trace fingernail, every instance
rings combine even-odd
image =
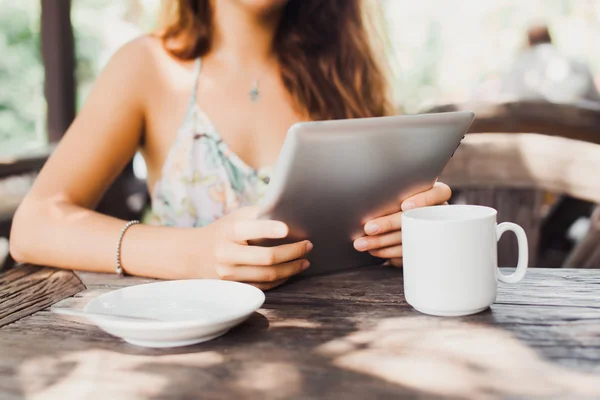
[[[279,237],[285,237],[287,234],[287,227],[283,225],[277,225],[273,230],[274,234]]]
[[[410,210],[416,208],[416,204],[414,202],[410,201],[407,201],[402,204],[402,209],[405,211]]]
[[[306,247],[306,251],[309,252],[313,249],[313,244],[311,242],[307,242]]]
[[[310,266],[310,262],[308,260],[304,260],[301,265],[301,269],[304,270],[305,270]]]
[[[367,224],[365,227],[365,232],[368,234],[375,234],[379,232],[379,227],[377,224],[371,223],[367,223]]]
[[[366,240],[364,239],[359,239],[355,241],[354,245],[357,250],[361,251],[366,250],[368,244]]]

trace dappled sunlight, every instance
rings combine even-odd
[[[600,396],[600,376],[572,371],[543,359],[533,350],[503,330],[461,321],[422,316],[418,317],[386,319],[372,327],[360,330],[343,338],[323,344],[318,350],[320,354],[332,357],[336,366],[380,378],[412,389],[439,395],[465,397],[482,399],[490,397],[494,394],[529,396],[556,396],[561,395]]]
[[[292,363],[280,362],[273,362],[271,363],[261,363],[245,365],[239,373],[234,385],[240,389],[245,393],[256,395],[261,394],[273,398],[289,398],[300,393],[302,388],[302,375],[296,366]]]
[[[197,353],[155,356],[130,355],[104,350],[89,350],[67,353],[58,357],[36,357],[23,362],[18,371],[18,379],[26,399],[36,400],[56,398],[91,399],[103,399],[119,397],[128,399],[147,398],[161,393],[171,383],[167,377],[149,372],[150,368],[142,367],[173,364],[193,368],[206,368],[223,363],[224,359],[222,355],[213,351]]]
[[[287,320],[282,320],[270,323],[270,327],[275,328],[296,328],[315,329],[320,328],[321,324],[317,322],[311,321],[304,319],[285,319]]]

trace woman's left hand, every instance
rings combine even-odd
[[[402,212],[416,208],[443,204],[449,201],[452,193],[450,187],[443,183],[437,182],[430,190],[413,196],[403,201],[400,207],[402,211],[387,216],[374,219],[365,224],[364,229],[366,236],[359,238],[354,241],[354,247],[361,252],[368,251],[371,255],[382,258],[389,259],[391,265],[396,266],[402,266],[402,243],[401,220]]]

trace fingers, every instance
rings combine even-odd
[[[237,209],[237,210],[233,212],[236,213],[238,219],[256,219],[258,216],[260,211],[260,207],[258,206],[247,206],[249,207],[244,207]]]
[[[241,220],[237,221],[231,225],[226,235],[228,239],[237,243],[244,243],[248,241],[266,238],[276,239],[286,237],[288,233],[288,228],[286,224],[278,221],[264,220]]]
[[[442,204],[450,200],[452,192],[449,186],[438,181],[430,190],[420,193],[405,200],[402,204],[402,210],[406,211],[411,209]]]
[[[436,182],[430,190],[413,196],[403,201],[401,207],[403,212],[415,208],[444,204],[451,198],[452,192],[449,186],[440,182]],[[384,217],[374,219],[366,223],[364,229],[365,233],[370,236],[390,232],[401,230],[402,213],[398,212]]]
[[[390,233],[380,235],[363,237],[358,239],[354,242],[354,246],[356,250],[363,252],[365,251],[383,248],[401,244],[402,242],[402,233],[399,229],[395,231]]]
[[[390,264],[391,265],[395,267],[402,267],[403,265],[403,259],[401,258],[393,258],[389,260]]]
[[[278,281],[266,283],[255,283],[249,282],[247,283],[258,288],[264,291],[269,290],[281,285],[287,281],[287,279],[283,279]]]
[[[387,259],[393,259],[397,258],[401,259],[403,250],[401,245],[392,246],[388,247],[369,251],[370,254],[376,257]]]
[[[224,265],[243,265],[270,266],[285,263],[294,260],[302,258],[312,250],[313,245],[308,240],[299,242],[272,247],[251,246],[239,245],[224,246],[216,251],[217,264]]]
[[[299,273],[307,269],[311,265],[307,260],[302,259],[276,265],[268,266],[257,266],[247,265],[243,266],[227,265],[220,265],[216,268],[220,278],[224,280],[238,281],[252,283],[272,283],[286,280],[290,277]]]
[[[377,218],[371,221],[367,222],[364,229],[367,235],[374,235],[389,232],[397,231],[401,229],[401,223],[402,219],[400,211],[399,213],[392,214],[384,217]]]

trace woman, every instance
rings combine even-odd
[[[17,212],[11,237],[11,253],[17,261],[112,273],[118,263],[129,274],[169,279],[211,277],[247,282],[266,290],[309,267],[305,257],[313,245],[307,241],[271,248],[247,245],[252,239],[285,237],[289,229],[281,222],[256,220],[256,204],[266,189],[270,165],[274,164],[289,126],[298,121],[381,116],[390,113],[386,82],[367,38],[361,0],[181,0],[169,2],[175,6],[170,23],[157,35],[139,38],[123,47],[104,69],[86,103]],[[152,196],[152,215],[148,223],[133,225],[92,211],[104,192],[140,146],[148,166],[148,187]],[[393,214],[366,223],[365,236],[356,240],[355,248],[390,260],[391,265],[402,265],[400,209],[443,203],[450,197],[450,188],[440,183],[432,189],[403,202]]]

